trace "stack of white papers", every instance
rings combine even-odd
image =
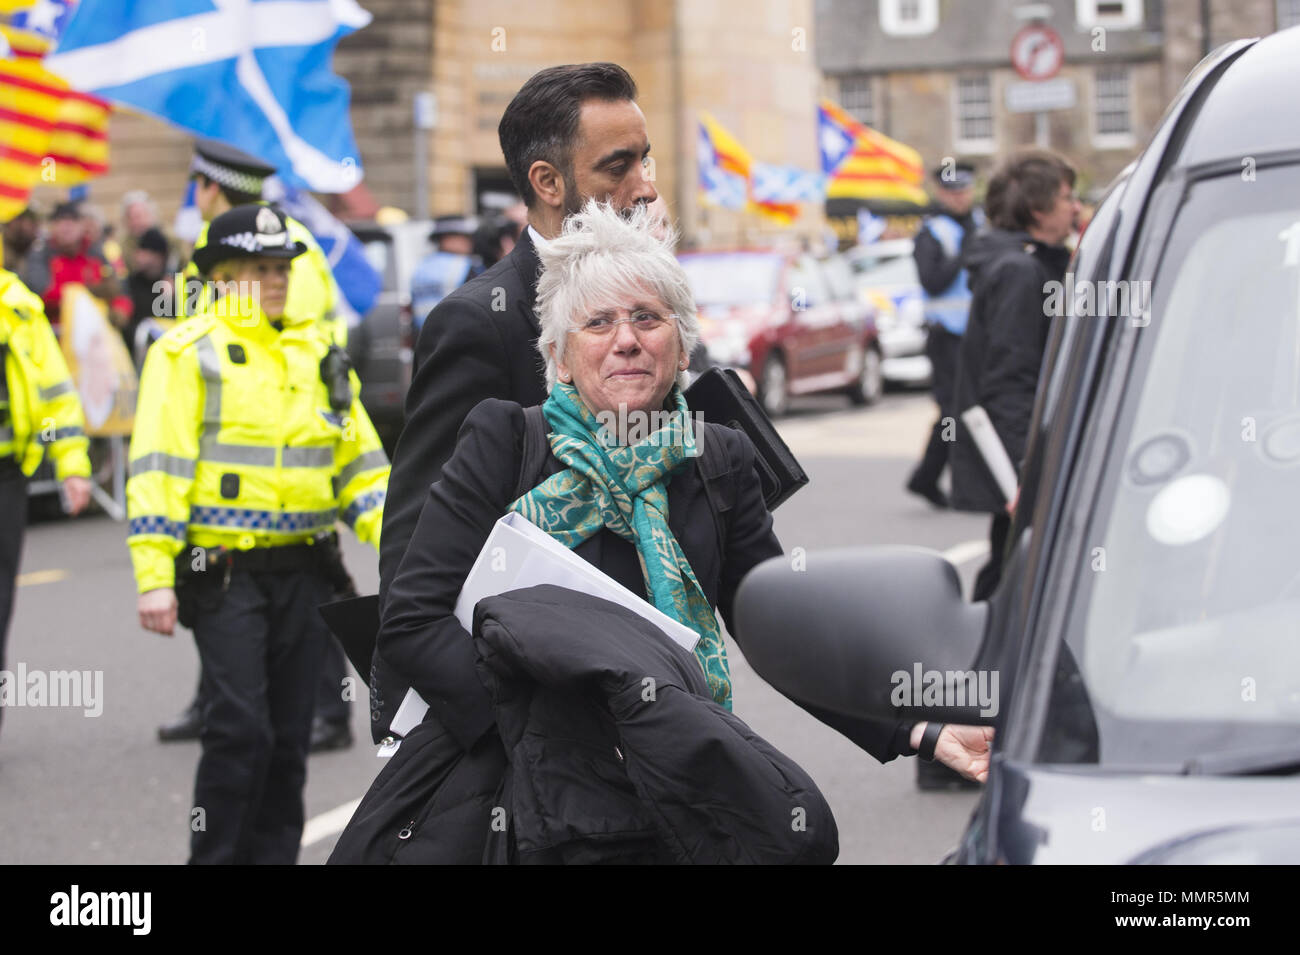
[[[695,631],[667,615],[602,572],[519,514],[511,511],[496,523],[468,575],[454,609],[454,615],[467,631],[472,632],[475,605],[485,597],[543,584],[556,585],[613,602],[651,622],[687,651],[692,653],[700,638]],[[412,687],[407,693],[389,729],[394,735],[405,736],[424,719],[428,705]],[[396,746],[381,748],[380,756],[391,756]]]
[[[963,420],[970,432],[978,450],[1007,501],[1011,501],[1015,496],[1018,484],[1017,471],[998,435],[985,409],[976,404],[962,413]]]

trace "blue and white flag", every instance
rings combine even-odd
[[[712,138],[702,122],[698,127],[697,150],[697,159],[699,186],[706,201],[724,208],[745,209],[747,202],[747,185],[744,178],[722,168]]]
[[[55,50],[45,61],[46,67],[76,88],[151,113],[193,133],[230,143],[272,164],[287,184],[322,192],[345,192],[361,182],[362,168],[349,117],[350,87],[332,71],[332,53],[339,38],[368,24],[372,17],[353,0],[173,0],[146,4],[131,0],[80,0]]]
[[[347,304],[358,317],[363,316],[371,309],[381,290],[382,278],[366,257],[364,247],[355,234],[332,214],[310,193],[281,183],[275,176],[264,184],[263,197],[279,206],[287,215],[303,224],[311,232],[328,260],[337,286]]]
[[[755,162],[751,168],[751,189],[754,200],[758,202],[790,203],[799,202],[822,202],[825,197],[825,176],[794,167],[778,166]]]

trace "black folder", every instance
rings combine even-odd
[[[705,421],[741,430],[749,437],[757,452],[756,462],[767,507],[771,512],[808,482],[808,477],[756,399],[750,393],[734,370],[714,366],[699,376],[684,393],[692,413],[699,413]]]

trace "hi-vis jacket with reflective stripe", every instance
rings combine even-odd
[[[44,313],[42,300],[28,289],[14,273],[0,268],[0,401],[0,458],[15,458],[24,474],[30,476],[38,467],[44,453],[49,453],[59,480],[72,476],[88,477],[91,473],[82,407],[57,340]]]
[[[359,399],[360,382],[351,374],[353,400],[348,412],[334,413],[319,368],[330,344],[317,322],[287,319],[278,333],[258,307],[226,297],[207,312],[173,328],[149,350],[143,367],[127,485],[130,548],[139,592],[174,585],[174,557],[187,545],[241,549],[304,543],[342,518],[362,540],[378,547],[390,463]]]
[[[284,315],[301,320],[314,320],[322,323],[332,341],[342,347],[346,347],[348,330],[345,318],[337,312],[338,291],[328,259],[314,237],[305,225],[285,215],[290,242],[302,241],[307,247],[308,251],[292,260]],[[202,279],[192,260],[184,269],[187,282]],[[195,314],[200,316],[211,307],[210,296],[205,289]],[[196,248],[205,245],[209,223],[204,222],[195,244]],[[187,297],[183,295],[179,297],[184,304]]]

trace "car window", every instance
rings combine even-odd
[[[1178,765],[1214,752],[1264,748],[1296,739],[1300,725],[1300,504],[1300,166],[1260,169],[1254,182],[1231,176],[1195,183],[1189,189],[1148,292],[1131,287],[1130,296],[1150,298],[1150,324],[1142,329],[1086,542],[1087,552],[1055,688],[1042,757],[1052,762],[1070,753],[1104,763]],[[1142,321],[1140,314],[1125,315],[1107,321]]]
[[[830,292],[825,277],[815,261],[810,256],[803,256],[793,264],[788,276],[787,287],[792,302],[797,310],[822,306],[830,301]]]
[[[781,272],[782,261],[780,256],[768,253],[720,253],[716,254],[690,254],[679,257],[697,306],[702,309],[771,304],[776,296]]]

